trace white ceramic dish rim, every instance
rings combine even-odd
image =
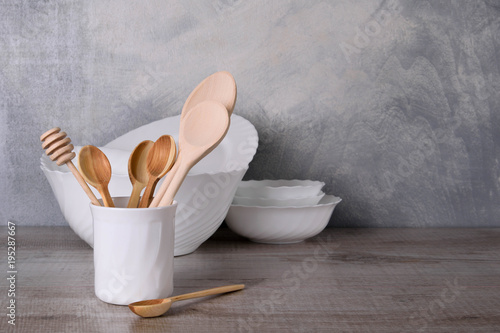
[[[329,195],[325,194],[323,198],[319,203],[315,205],[303,206],[260,206],[250,205],[232,204],[231,207],[242,207],[249,208],[270,209],[307,209],[312,208],[332,205],[336,205],[342,201],[342,199],[341,198],[334,195]],[[323,202],[323,204],[321,201],[326,201],[328,202]]]
[[[256,189],[265,188],[276,189],[299,188],[307,188],[316,186],[321,185],[322,188],[326,184],[322,181],[313,180],[291,179],[277,179],[275,180],[265,179],[263,180],[248,180],[240,182],[238,188],[245,189]],[[288,185],[273,185],[273,183],[277,183],[279,182],[290,182],[288,183],[297,182],[304,184]]]
[[[227,164],[232,163],[239,165],[237,167],[230,167],[225,170],[202,172],[195,170],[190,170],[188,176],[202,174],[211,175],[236,171],[246,168],[253,159],[257,151],[259,139],[257,130],[251,122],[245,118],[239,115],[233,114],[230,120],[230,127],[225,137],[219,145],[214,151],[202,159],[209,159],[212,154],[226,145],[235,147],[231,150],[232,154]],[[107,143],[102,147],[127,151],[131,153],[133,148],[140,142],[131,142],[133,136],[141,133],[142,140],[147,139],[151,132],[156,132],[165,134],[163,128],[166,122],[171,122],[176,124],[180,123],[180,115],[176,115],[158,120],[134,129]],[[179,125],[175,125],[167,134],[171,135],[178,144]],[[142,132],[149,133],[142,136]],[[157,130],[160,126],[163,130]],[[244,143],[244,149],[240,148]]]
[[[255,199],[270,200],[274,201],[283,202],[291,200],[301,200],[310,198],[314,198],[323,197],[326,195],[325,192],[321,191],[318,194],[309,196],[303,196],[287,198],[266,198],[254,196],[241,196],[235,195],[234,198],[241,199]]]
[[[214,172],[200,173],[190,174],[188,173],[187,177],[204,176],[212,176],[222,174],[228,174],[237,173],[248,169],[248,166],[243,166],[238,168],[224,171]],[[58,169],[50,168],[50,165],[45,163],[41,161],[40,167],[49,172],[51,172],[63,174],[71,174],[71,171],[62,170]],[[121,173],[112,173],[112,176],[128,177],[129,176]],[[43,158],[47,158],[49,162],[51,162],[54,164],[55,168],[61,168],[54,162],[50,161],[46,155],[42,155],[41,159]]]
[[[107,210],[111,209],[114,211],[119,211],[121,212],[128,211],[130,208],[118,206],[112,207],[104,207],[102,199],[98,199],[99,203],[100,202],[101,206],[97,206],[90,202],[89,203],[89,207],[93,205],[96,209],[103,210]],[[128,200],[130,198],[127,196],[112,196],[113,202],[116,202],[116,200],[120,200],[122,201],[126,199]],[[148,207],[146,208],[134,208],[134,211],[148,210],[151,209],[161,209],[165,207]],[[178,203],[175,199],[170,206],[178,206]]]
[[[201,172],[195,168],[190,170],[187,176],[200,175],[213,175],[236,172],[246,169],[256,153],[258,146],[258,134],[252,123],[243,117],[238,115],[233,114],[231,118],[231,122],[229,130],[224,139],[215,150],[222,149],[227,149],[228,155],[226,155],[226,165],[224,169]],[[170,134],[178,141],[178,124],[180,121],[180,115],[161,119],[142,126],[128,132],[99,148],[104,148],[119,151],[129,156],[135,146],[153,132],[164,133],[163,126],[171,127]],[[55,171],[64,173],[71,172],[64,166],[59,166],[54,162],[43,152],[40,159],[41,166],[45,166],[48,171]],[[142,137],[142,140],[132,142],[133,135]],[[216,158],[218,155],[210,153],[204,159]],[[112,172],[113,175],[129,175],[126,173],[120,173]],[[72,161],[75,165],[76,158]]]

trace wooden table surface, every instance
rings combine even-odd
[[[0,326],[0,332],[280,332],[500,332],[500,229],[327,229],[319,235],[304,242],[290,245],[270,245],[253,243],[237,236],[223,227],[194,253],[175,258],[174,295],[229,284],[246,283],[246,290],[229,294],[175,303],[165,316],[148,319],[139,318],[124,306],[108,305],[94,296],[92,250],[67,227],[24,227],[19,224],[16,228],[16,279],[15,284],[16,328],[7,323],[8,281],[5,277],[0,281],[3,313]],[[7,271],[7,245],[1,252],[3,271]],[[5,243],[8,231],[3,226],[2,234]]]

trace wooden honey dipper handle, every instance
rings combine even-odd
[[[60,132],[60,127],[56,127],[39,136],[42,143],[42,147],[51,160],[56,162],[57,165],[66,164],[91,201],[95,205],[102,206],[71,160],[77,155],[73,151],[74,147],[71,143],[71,140],[67,136],[65,132]]]

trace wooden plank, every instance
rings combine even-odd
[[[23,332],[175,332],[384,332],[491,332],[500,329],[500,229],[328,229],[316,237],[301,243],[281,246],[251,243],[223,227],[194,253],[175,258],[174,295],[228,284],[245,283],[248,288],[236,293],[175,303],[166,316],[142,320],[124,307],[103,303],[94,296],[92,250],[67,227],[27,227],[17,226],[16,331]],[[2,299],[6,297],[8,286],[7,278],[0,281]],[[11,331],[5,315],[0,324],[0,331]],[[5,246],[0,255],[2,262],[6,262]],[[6,236],[6,228],[2,228],[2,234]]]

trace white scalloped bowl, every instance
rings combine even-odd
[[[301,198],[294,198],[284,199],[270,198],[248,197],[235,196],[232,203],[233,205],[254,206],[272,206],[283,207],[294,206],[298,207],[315,205],[319,203],[321,199],[325,196],[324,192],[320,191],[318,195]]]
[[[249,239],[254,242],[273,244],[286,244],[299,242],[319,234],[327,225],[335,207],[342,199],[331,195],[325,195],[318,205],[303,207],[272,207],[232,205],[229,210],[225,220],[229,228],[236,233]]]
[[[245,197],[271,199],[276,199],[280,200],[304,198],[317,196],[325,184],[324,182],[311,180],[287,180],[282,179],[278,180],[256,180],[242,181],[239,185],[235,195],[239,197]]]
[[[178,203],[175,225],[175,255],[179,256],[193,252],[216,231],[223,221],[230,206],[236,190],[246,171],[256,151],[258,143],[257,133],[252,124],[242,117],[233,114],[231,118],[231,126],[225,138],[217,148],[198,163],[187,175],[175,198]],[[74,232],[89,245],[93,247],[93,227],[88,198],[66,165],[58,166],[43,154],[41,161],[41,168],[51,187],[64,217]],[[132,188],[128,175],[127,166],[123,154],[128,155],[139,142],[148,139],[156,140],[162,134],[171,134],[177,141],[180,116],[168,118],[143,126],[128,133],[102,148],[108,155],[113,172],[109,185],[109,190],[112,196],[129,196]],[[97,197],[100,198],[99,192],[92,188]],[[157,187],[161,187],[161,180]]]

